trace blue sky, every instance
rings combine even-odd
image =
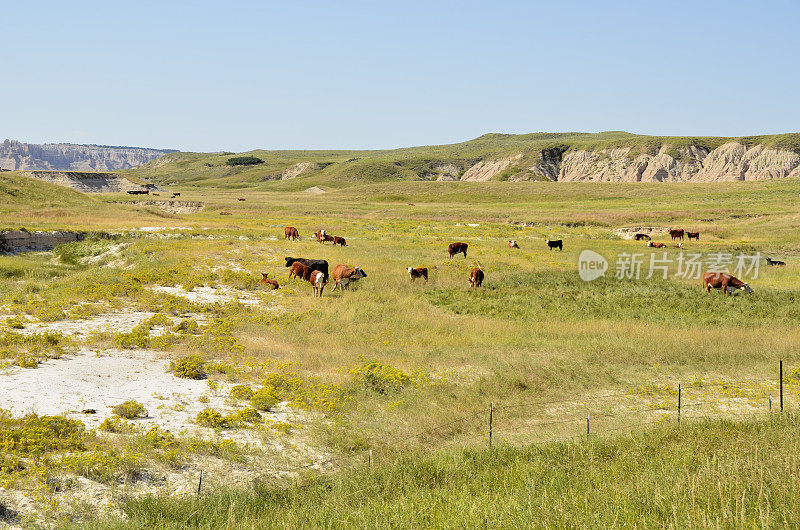
[[[52,141],[164,147],[198,151],[297,148],[385,148],[461,141],[489,132],[585,131],[622,130],[646,134],[735,136],[800,131],[800,1],[601,2],[595,1],[288,2],[244,1],[214,2],[75,2],[7,2],[0,8],[0,140],[5,137],[38,143]]]

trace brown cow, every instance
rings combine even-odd
[[[647,245],[648,247],[657,248],[665,248],[667,244],[660,242],[656,242],[648,241]]]
[[[287,226],[286,228],[285,226],[285,240],[287,239],[296,240],[300,240],[299,232],[296,228],[291,226]]]
[[[668,232],[669,234],[672,238],[672,240],[679,239],[683,240],[684,238],[684,230],[682,229],[669,229]]]
[[[460,242],[451,243],[448,247],[448,251],[450,258],[459,253],[463,253],[463,254],[466,259],[468,244],[466,243]]]
[[[243,202],[247,199],[244,198],[237,198],[238,201]]]
[[[509,248],[514,248],[518,249],[520,248],[516,240],[509,240],[508,245]]]
[[[480,287],[484,278],[484,274],[480,266],[475,268],[471,271],[469,280],[471,287]]]
[[[333,246],[336,246],[337,244],[341,246],[347,246],[347,244],[345,238],[338,236],[332,236],[333,244]]]
[[[326,284],[325,276],[322,272],[318,271],[313,271],[309,278],[309,280],[312,286],[313,290],[314,297],[322,297],[324,288]]]
[[[312,268],[298,261],[296,261],[291,264],[289,275],[289,278],[297,277],[308,281],[310,277],[313,270]]]
[[[699,241],[699,237],[700,233],[698,232],[686,232],[687,238],[690,240],[694,239],[698,241]]]
[[[262,284],[272,286],[273,289],[279,289],[279,285],[277,281],[268,278],[268,274],[262,272],[262,277],[259,282]]]
[[[727,273],[715,272],[708,272],[703,275],[703,286],[706,293],[710,292],[711,288],[720,289],[722,290],[723,295],[728,295],[737,290],[741,290],[748,293],[752,293],[753,289],[746,283]]]
[[[341,286],[342,290],[349,288],[349,283],[365,277],[368,275],[359,267],[348,267],[344,264],[338,264],[331,273],[331,277],[335,282],[334,290]]]
[[[426,283],[428,280],[428,269],[424,267],[412,268],[408,266],[407,270],[410,276],[412,282],[417,278],[423,277]]]

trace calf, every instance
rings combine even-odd
[[[687,238],[690,240],[694,239],[698,241],[699,241],[699,237],[700,233],[698,232],[686,232]]]
[[[767,256],[766,260],[767,264],[771,266],[785,266],[785,262],[777,260],[773,260]]]
[[[412,268],[408,266],[407,270],[413,283],[415,279],[422,277],[427,283],[428,279],[428,269],[424,267]]]
[[[727,273],[715,272],[708,272],[703,275],[703,285],[705,293],[709,293],[712,288],[722,290],[723,295],[729,295],[733,291],[737,289],[751,294],[754,290],[746,283]]]
[[[333,246],[339,245],[345,247],[343,246],[347,246],[347,244],[345,238],[338,236],[333,236],[332,238],[333,242]]]
[[[291,265],[289,274],[289,278],[297,277],[306,280],[310,280],[312,272],[319,272],[306,265],[301,262],[297,261]]]
[[[329,266],[327,260],[320,260],[300,258],[285,257],[285,266],[290,268],[294,262],[299,262],[313,269],[324,273],[327,281],[328,275],[328,268]]]
[[[331,271],[331,277],[335,283],[334,290],[341,286],[342,290],[349,288],[349,283],[365,277],[368,275],[359,267],[348,267],[344,264],[339,264]]]
[[[324,288],[326,284],[326,280],[325,275],[321,272],[317,271],[313,271],[309,279],[313,289],[313,293],[314,297],[322,297]]]
[[[648,241],[647,245],[648,247],[657,248],[665,248],[667,244],[660,242],[656,242]]]
[[[684,238],[684,230],[682,229],[668,229],[668,232],[672,239],[672,240],[679,239],[683,240]]]
[[[273,289],[279,289],[279,285],[277,281],[268,278],[268,274],[262,272],[262,277],[259,281],[260,283],[264,285],[268,285],[272,286]]]
[[[549,248],[549,250],[553,250],[553,249],[557,248],[561,251],[563,251],[563,240],[552,240],[546,239],[545,241]]]
[[[646,241],[650,241],[651,239],[652,238],[648,235],[643,233],[636,233],[633,237],[634,240],[638,241],[642,240]]]
[[[465,259],[467,255],[468,244],[461,242],[451,243],[448,247],[448,252],[450,258],[459,253],[463,253]]]
[[[510,240],[508,243],[508,247],[510,248],[514,248],[518,249],[520,248],[516,240]]]
[[[286,226],[284,231],[285,235],[285,240],[288,239],[295,240],[299,240],[300,238],[298,230],[294,227],[290,226]]]
[[[484,279],[484,273],[480,266],[473,269],[470,274],[470,279],[469,279],[471,287],[477,288],[481,286]]]

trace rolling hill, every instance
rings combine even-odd
[[[275,189],[302,189],[312,185],[343,187],[357,183],[404,180],[423,181],[470,181],[509,180],[657,182],[682,181],[698,182],[769,179],[800,176],[800,133],[745,137],[664,137],[637,135],[624,132],[576,133],[488,134],[472,140],[455,144],[383,150],[348,151],[258,150],[245,153],[171,153],[132,170],[132,174],[159,184],[206,186],[231,188],[260,187],[268,183]],[[237,158],[242,158],[243,165],[234,165]]]

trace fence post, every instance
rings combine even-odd
[[[586,426],[586,430],[587,438],[589,437],[590,433],[590,416],[588,412],[587,411]]]
[[[201,469],[197,490],[197,494],[198,496],[200,495],[203,477],[203,470]]]
[[[678,387],[678,401],[677,418],[678,424],[680,424],[681,418],[681,385],[679,382]]]
[[[781,359],[779,362],[779,368],[780,390],[780,410],[782,414],[784,408],[783,391],[783,362]]]
[[[492,447],[493,425],[493,402],[490,402],[489,425],[489,445],[490,449]]]
[[[371,469],[373,466],[373,450],[371,449],[369,449],[368,456],[368,467]]]

